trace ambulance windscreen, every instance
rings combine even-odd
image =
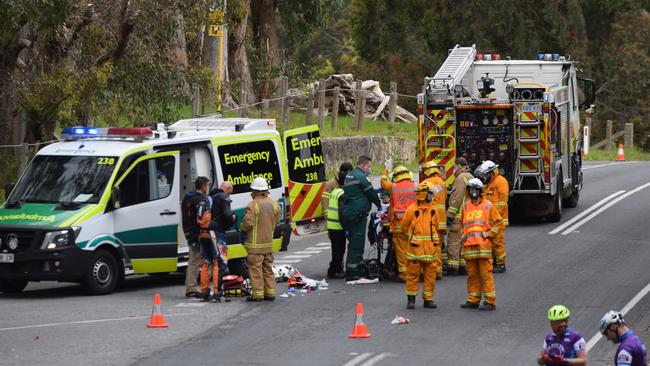
[[[12,192],[10,199],[28,203],[57,203],[66,202],[82,204],[89,203],[98,203],[112,174],[118,160],[118,157],[76,156],[51,156],[41,155],[35,157],[19,182]]]
[[[217,149],[223,173],[223,179],[231,182],[233,186],[233,194],[251,192],[250,185],[255,177],[260,176],[266,179],[271,189],[282,187],[282,183],[280,167],[275,147],[272,141],[267,140],[263,141],[246,142],[220,146]]]

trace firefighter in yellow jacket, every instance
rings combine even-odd
[[[406,210],[411,204],[415,202],[415,192],[416,186],[413,180],[412,174],[408,169],[401,165],[392,169],[392,182],[388,178],[388,161],[380,182],[382,189],[388,193],[390,197],[389,217],[392,236],[392,244],[396,258],[398,270],[398,276],[401,281],[406,281],[407,262],[406,264],[407,236],[403,233],[400,226],[400,222]]]
[[[505,235],[505,229],[509,226],[508,215],[508,207],[509,185],[507,180],[499,174],[498,165],[488,159],[481,164],[477,170],[480,174],[480,178],[486,186],[484,190],[484,195],[489,201],[493,203],[503,220],[503,226],[493,241],[492,247],[494,263],[495,263],[493,273],[502,273],[506,272],[506,258]]]
[[[461,216],[461,211],[462,207],[466,201],[466,183],[474,177],[469,173],[469,167],[466,158],[461,156],[456,159],[454,170],[455,179],[452,185],[449,201],[449,207],[447,210],[447,219],[448,235],[447,240],[448,264],[448,275],[453,276],[460,274],[465,274],[465,262],[461,255],[461,239],[462,235]]]
[[[424,307],[433,309],[437,307],[434,301],[435,283],[439,257],[438,218],[435,207],[431,204],[434,198],[434,186],[425,181],[418,186],[416,193],[416,202],[408,207],[400,224],[402,232],[406,234],[408,241],[406,253],[407,269],[405,292],[407,296],[407,309],[415,309],[415,300],[418,292],[420,274],[424,277],[423,293]]]
[[[271,301],[275,300],[275,279],[272,268],[273,262],[273,234],[280,217],[280,208],[278,202],[268,195],[269,185],[263,177],[255,177],[251,185],[253,200],[247,205],[245,214],[240,228],[245,234],[246,239],[244,245],[248,252],[247,261],[252,292],[247,301],[260,301],[264,300]]]
[[[441,172],[436,163],[432,161],[428,161],[421,166],[421,172],[425,178],[424,182],[429,182],[433,187],[434,197],[431,203],[434,207],[438,216],[439,225],[438,228],[438,236],[441,244],[436,247],[439,251],[437,273],[437,279],[441,279],[443,274],[443,267],[446,267],[448,263],[448,257],[444,247],[444,240],[447,229],[446,220],[446,211],[447,189],[444,181],[441,176]]]
[[[491,202],[482,196],[483,184],[478,178],[471,178],[467,184],[470,200],[465,203],[462,210],[463,216],[462,222],[463,228],[462,242],[464,246],[463,254],[466,264],[468,297],[466,303],[462,304],[460,308],[469,309],[494,310],[496,306],[496,296],[492,272],[492,242],[502,228],[502,219],[497,210]],[[480,305],[481,297],[485,299]]]

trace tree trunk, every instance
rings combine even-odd
[[[277,86],[277,81],[274,77],[279,65],[279,57],[278,53],[279,45],[279,41],[277,31],[276,2],[272,0],[256,0],[251,3],[251,12],[253,32],[253,38],[256,49],[260,52],[260,59],[263,63],[260,68],[260,76],[259,97],[262,99],[267,98]]]
[[[243,14],[240,18],[232,19],[231,28],[232,33],[229,34],[228,49],[229,56],[228,65],[232,85],[240,85],[240,80],[243,84],[246,91],[247,99],[244,104],[253,102],[256,100],[245,44],[245,39],[246,35],[250,5],[250,0],[242,0]],[[242,100],[238,102],[242,105]]]

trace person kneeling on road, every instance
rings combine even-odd
[[[570,314],[569,309],[563,305],[555,305],[548,309],[547,315],[552,330],[545,338],[543,346],[537,359],[538,365],[578,365],[583,366],[587,365],[587,355],[586,342],[581,334],[568,326],[568,321]]]
[[[470,199],[463,205],[462,216],[463,235],[460,241],[464,244],[463,255],[466,263],[468,296],[466,304],[461,304],[461,308],[468,309],[494,310],[496,306],[496,297],[492,272],[492,241],[501,229],[502,219],[492,203],[482,197],[483,183],[477,178],[472,178],[467,183]],[[480,306],[481,296],[485,297],[484,302]]]
[[[407,296],[407,309],[415,309],[415,301],[418,291],[420,274],[422,273],[424,277],[423,295],[424,307],[435,309],[434,295],[439,252],[438,247],[440,242],[438,235],[439,220],[434,206],[430,205],[434,196],[433,186],[428,182],[421,182],[416,191],[416,202],[408,207],[401,221],[401,229],[407,236],[406,254],[407,268],[405,292]]]
[[[280,218],[280,210],[278,202],[269,196],[269,187],[267,181],[261,177],[256,177],[251,184],[252,194],[252,201],[247,205],[245,214],[240,228],[245,234],[245,247],[248,253],[247,260],[249,271],[252,294],[246,301],[260,301],[264,300],[271,301],[275,300],[275,277],[272,269],[273,261],[273,236],[275,228]]]

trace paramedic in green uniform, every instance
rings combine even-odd
[[[364,269],[359,266],[362,259],[365,245],[365,235],[367,224],[367,219],[371,206],[371,202],[375,204],[380,211],[381,204],[377,194],[370,183],[367,178],[371,170],[371,159],[366,156],[361,156],[357,163],[357,167],[347,173],[343,184],[344,196],[342,222],[349,234],[349,244],[346,265],[346,273],[348,281],[360,279],[365,274]]]

